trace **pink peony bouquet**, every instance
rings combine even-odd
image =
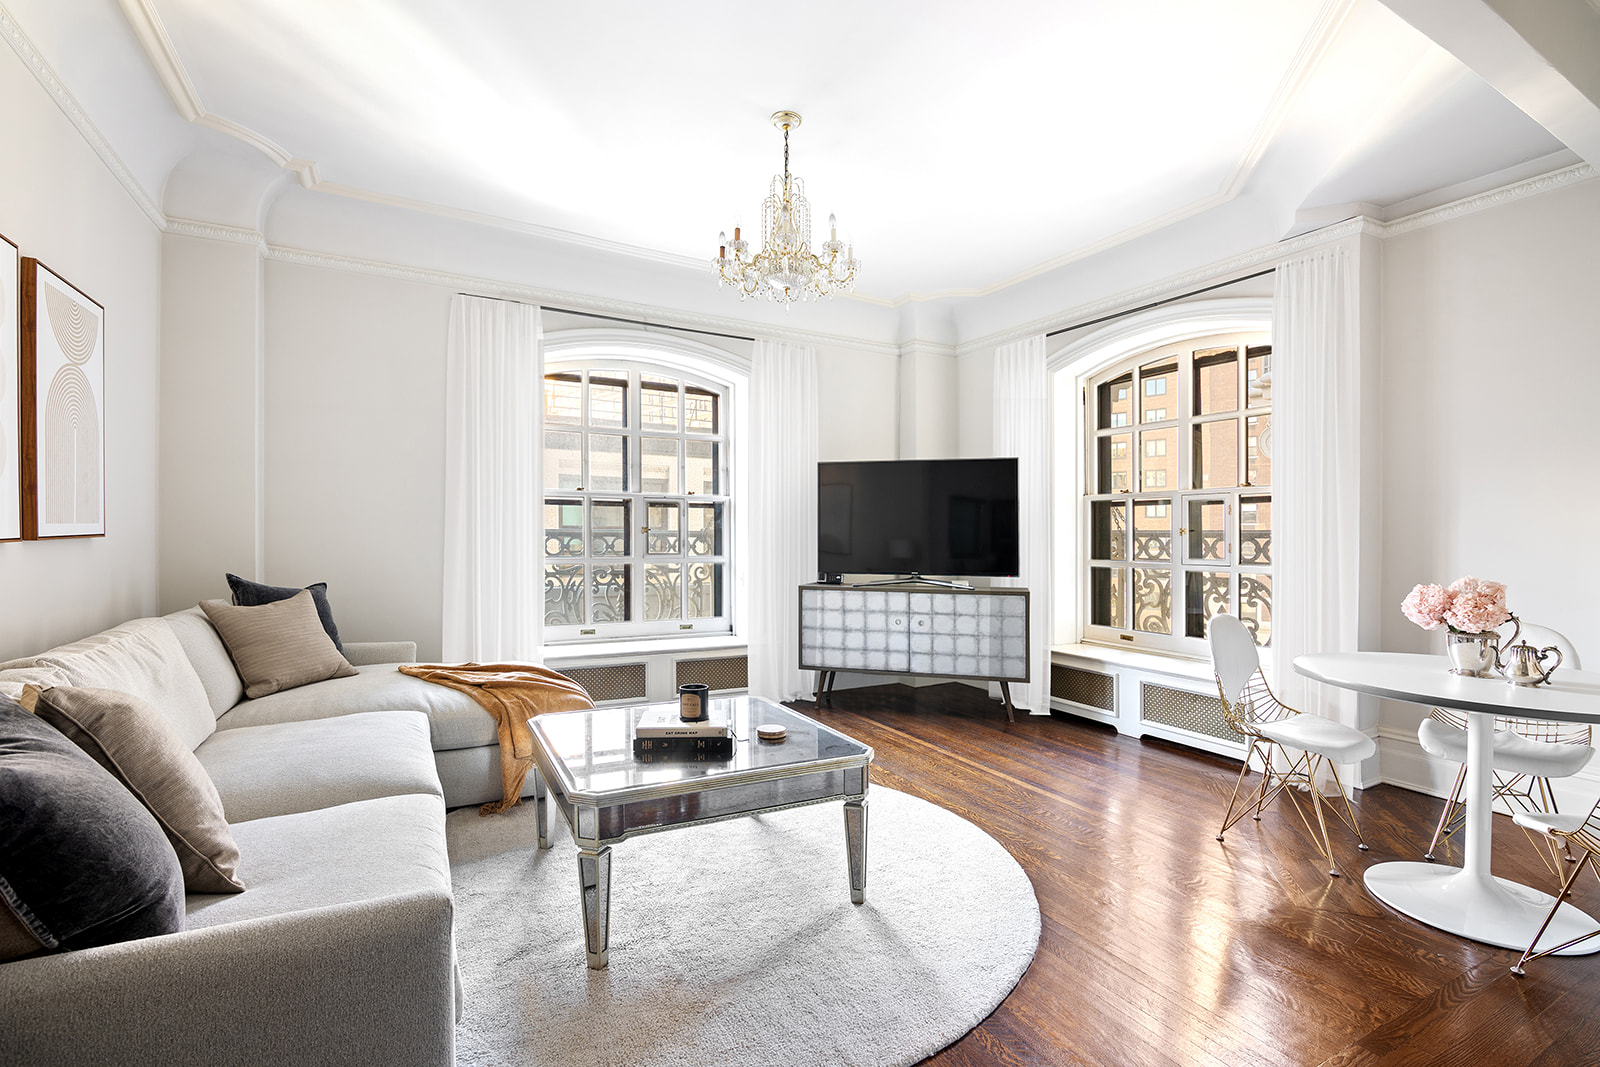
[[[1423,629],[1432,630],[1443,624],[1452,632],[1474,634],[1489,632],[1504,624],[1511,616],[1506,603],[1506,589],[1505,584],[1466,576],[1455,581],[1447,588],[1432,584],[1417,584],[1400,605],[1405,616]]]

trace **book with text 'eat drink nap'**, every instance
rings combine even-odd
[[[712,700],[709,704],[707,719],[696,721],[685,721],[680,718],[677,703],[648,708],[643,712],[635,729],[634,738],[726,738],[731,736],[726,703]]]

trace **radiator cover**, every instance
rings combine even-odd
[[[707,684],[713,692],[748,688],[748,657],[744,656],[678,660],[675,665],[676,685],[693,684]]]
[[[1111,675],[1062,664],[1051,664],[1051,697],[1112,713],[1115,713],[1115,680]]]
[[[647,676],[646,663],[633,663],[605,664],[594,666],[564,668],[560,673],[581,684],[596,704],[626,700],[641,701],[647,698]]]
[[[1215,697],[1146,682],[1141,684],[1140,717],[1144,721],[1186,730],[1234,743],[1240,742],[1240,736],[1229,727],[1223,715],[1222,701]]]

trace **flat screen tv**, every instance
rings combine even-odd
[[[1018,468],[1016,458],[996,459],[922,460],[818,463],[818,570],[824,574],[975,576],[1015,576],[1018,572]]]

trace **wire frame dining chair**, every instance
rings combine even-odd
[[[1220,614],[1209,620],[1208,633],[1225,721],[1249,743],[1217,840],[1222,842],[1227,831],[1249,813],[1258,821],[1265,806],[1280,795],[1287,797],[1314,842],[1320,837],[1319,851],[1328,864],[1330,876],[1337,876],[1324,810],[1342,821],[1356,836],[1360,850],[1368,850],[1338,773],[1338,765],[1366,760],[1376,749],[1375,742],[1361,731],[1318,715],[1306,715],[1282,703],[1273,693],[1261,670],[1254,640],[1245,625],[1233,615]],[[1240,802],[1245,780],[1259,754],[1262,767],[1260,784]],[[1340,806],[1335,806],[1317,785],[1323,769],[1328,772],[1337,788]],[[1296,795],[1301,790],[1307,791],[1318,826],[1314,830]]]
[[[1519,812],[1557,813],[1559,809],[1550,780],[1576,774],[1588,761],[1593,734],[1591,724],[1496,717],[1492,800],[1504,801],[1513,815]],[[1462,763],[1423,858],[1434,861],[1436,848],[1464,825],[1465,807],[1461,794],[1466,772],[1465,764],[1467,716],[1461,712],[1434,707],[1418,734],[1425,752]],[[1580,658],[1568,639],[1554,629],[1526,624],[1519,633],[1531,644],[1559,649],[1563,665],[1581,670]],[[1563,842],[1524,826],[1530,840],[1541,846],[1539,854],[1558,883],[1565,878],[1562,861],[1573,862],[1577,859]]]
[[[1591,866],[1596,853],[1600,851],[1600,802],[1587,815],[1563,814],[1558,812],[1524,811],[1514,815],[1514,821],[1525,829],[1561,843],[1570,854],[1574,848],[1581,854],[1563,881],[1548,913],[1523,955],[1510,969],[1513,975],[1522,977],[1529,962],[1574,946],[1600,934],[1600,928],[1557,945],[1535,951],[1547,928],[1586,866]],[[1600,867],[1595,867],[1596,876],[1600,879]]]

